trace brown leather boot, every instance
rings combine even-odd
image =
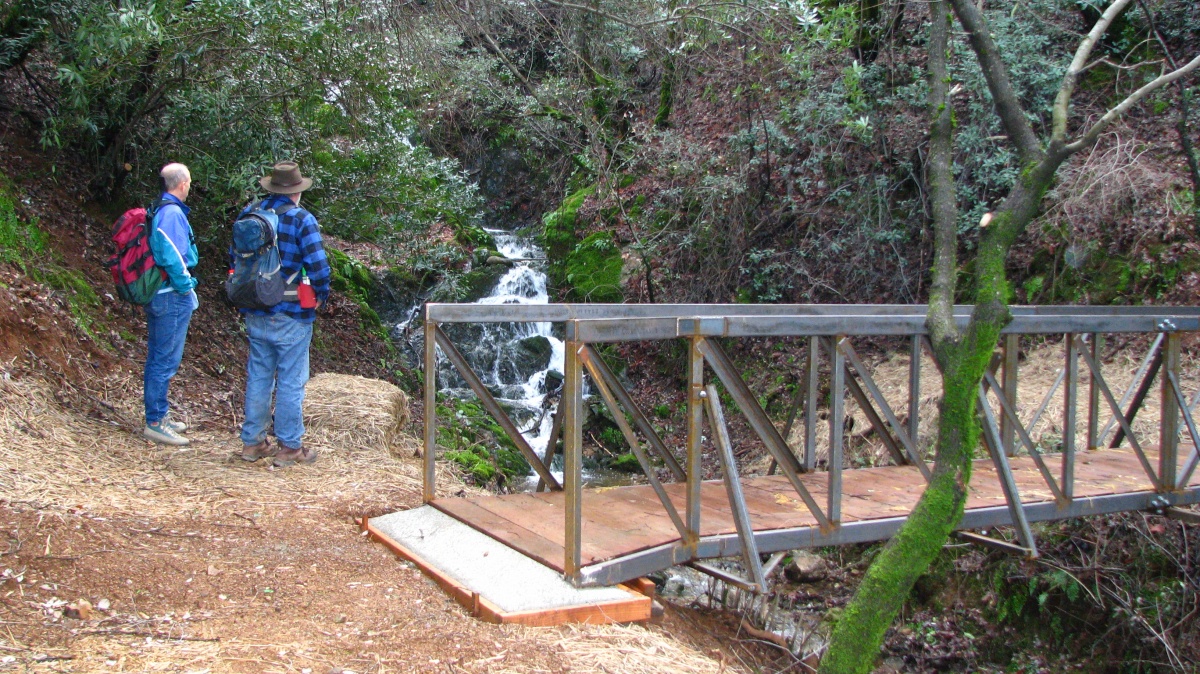
[[[252,462],[261,459],[275,456],[279,450],[271,448],[269,441],[265,440],[253,445],[244,445],[241,457],[244,461]]]
[[[277,467],[287,467],[297,463],[310,464],[316,461],[318,455],[316,451],[306,447],[294,448],[289,448],[281,444],[278,453],[274,454],[273,465]]]

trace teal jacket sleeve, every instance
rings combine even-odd
[[[184,216],[179,208],[168,205],[161,208],[155,216],[150,237],[149,245],[157,265],[167,273],[169,285],[178,293],[187,293],[196,286],[196,280],[189,274],[186,256],[190,242],[187,235],[188,225]]]

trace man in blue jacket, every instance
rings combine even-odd
[[[299,206],[301,194],[312,186],[312,179],[303,176],[296,162],[282,162],[275,165],[271,174],[262,178],[260,184],[269,194],[260,207],[273,210],[279,217],[277,240],[282,276],[287,279],[303,271],[315,292],[316,307],[305,308],[297,301],[284,301],[266,310],[242,309],[249,339],[248,373],[245,400],[245,417],[240,436],[243,443],[242,459],[249,461],[272,457],[274,466],[283,467],[316,461],[317,452],[301,443],[304,432],[302,405],[309,376],[309,352],[316,310],[328,299],[331,274],[317,220],[311,213]],[[271,400],[274,391],[273,431],[279,447],[273,449],[266,438],[272,422]],[[243,213],[251,211],[252,203]]]
[[[163,192],[152,219],[149,245],[156,263],[165,273],[167,282],[145,308],[147,320],[147,356],[144,372],[145,437],[157,443],[175,446],[187,445],[190,441],[181,434],[188,429],[186,424],[170,418],[167,393],[170,380],[178,371],[192,313],[198,306],[198,299],[194,289],[197,282],[190,272],[198,263],[198,253],[193,232],[187,218],[190,209],[184,204],[190,192],[191,177],[187,167],[179,162],[165,165],[160,174]]]

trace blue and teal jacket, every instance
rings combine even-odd
[[[166,283],[159,293],[173,291],[183,294],[190,292],[198,283],[189,271],[198,264],[199,257],[194,234],[187,217],[190,210],[181,200],[169,193],[162,193],[161,203],[154,216],[149,243],[155,262],[167,275]]]

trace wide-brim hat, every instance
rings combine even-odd
[[[260,184],[267,192],[275,194],[296,194],[311,188],[313,180],[302,175],[297,163],[288,161],[275,164],[271,173],[260,179]]]

